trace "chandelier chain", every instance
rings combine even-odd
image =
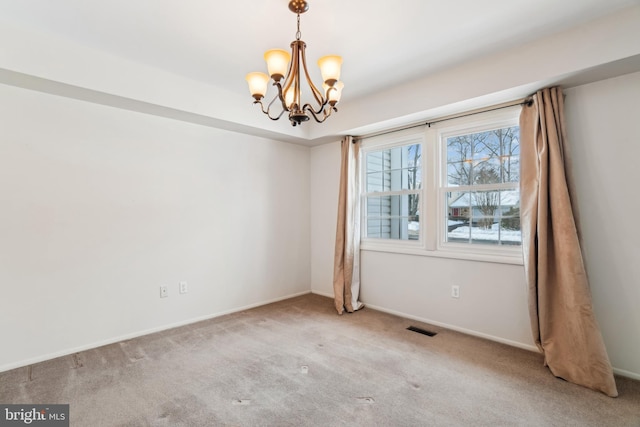
[[[300,40],[301,38],[300,21],[300,15],[298,12],[297,17],[297,25],[296,40]]]

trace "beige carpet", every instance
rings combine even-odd
[[[0,403],[70,403],[71,426],[513,426],[640,426],[640,382],[617,377],[620,396],[614,399],[555,378],[542,365],[541,355],[367,309],[354,314],[336,315],[331,300],[315,294],[301,297],[45,362],[0,374]],[[430,337],[406,330],[411,324],[438,332],[436,336]]]

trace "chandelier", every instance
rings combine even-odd
[[[290,0],[288,9],[297,14],[297,26],[296,39],[291,44],[291,54],[285,50],[277,49],[268,50],[264,55],[269,75],[261,72],[254,72],[247,74],[246,78],[251,94],[255,100],[253,104],[260,104],[263,113],[267,115],[271,120],[278,120],[287,111],[291,125],[295,126],[309,120],[311,115],[319,123],[323,122],[330,116],[333,111],[337,111],[336,105],[340,99],[344,84],[339,80],[342,61],[340,56],[331,55],[322,57],[318,61],[323,81],[322,92],[312,82],[307,69],[305,53],[306,43],[301,40],[300,23],[300,15],[308,10],[308,3],[304,0]],[[315,105],[301,103],[301,73],[302,69],[311,93],[316,101]],[[277,93],[265,108],[262,100],[265,96],[270,78],[277,89]],[[277,115],[271,111],[279,108],[283,108]]]

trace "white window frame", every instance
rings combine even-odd
[[[412,133],[402,132],[397,133],[389,137],[372,138],[362,142],[359,161],[361,166],[360,183],[361,192],[360,196],[361,210],[361,237],[361,246],[367,247],[382,248],[386,251],[397,252],[401,252],[407,249],[412,250],[421,250],[423,247],[424,235],[422,213],[419,218],[419,236],[417,240],[384,239],[367,237],[367,226],[366,222],[367,214],[367,205],[366,200],[367,196],[373,196],[378,193],[367,193],[367,173],[365,161],[367,154],[371,152],[382,151],[400,146],[417,144],[421,145],[422,153],[422,160],[425,156],[424,149],[425,148],[423,132],[416,133],[414,129]],[[393,195],[418,194],[420,201],[420,212],[422,212],[424,192],[424,161],[421,161],[422,188],[418,190],[406,190],[385,192],[384,195]]]
[[[361,146],[360,156],[361,220],[361,249],[365,251],[377,251],[436,257],[514,264],[523,264],[521,245],[489,245],[446,242],[448,220],[446,194],[447,190],[446,137],[453,134],[472,133],[504,127],[518,126],[520,106],[494,111],[481,113],[466,117],[443,121],[420,130],[412,129],[364,139]],[[419,240],[407,240],[366,238],[366,187],[366,167],[364,163],[367,153],[415,143],[422,143],[422,188],[420,194]],[[514,184],[501,185],[495,187],[512,187]]]

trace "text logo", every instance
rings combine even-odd
[[[69,404],[34,405],[30,404],[0,404],[0,427],[30,426],[47,427],[69,427]]]

